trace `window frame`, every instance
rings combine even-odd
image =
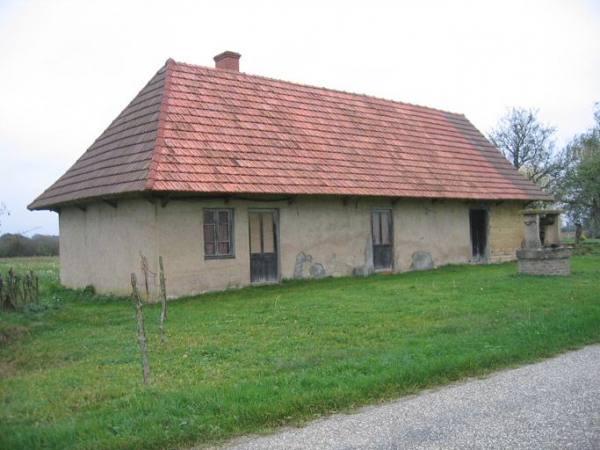
[[[202,223],[203,251],[205,260],[226,259],[235,259],[234,222],[234,209],[230,208],[203,208],[202,215]],[[228,231],[229,253],[219,253],[219,242],[218,238],[219,220],[219,213],[226,212],[228,215]],[[206,254],[206,244],[207,242],[205,238],[206,230],[205,232],[206,224],[206,212],[210,212],[209,211],[215,214],[214,230],[213,234],[214,240],[212,241],[215,246],[215,254]]]
[[[393,231],[393,210],[385,208],[373,208],[371,211],[371,227],[372,239],[373,245],[388,245],[394,248]],[[383,228],[381,220],[381,213],[385,213],[388,215],[387,226],[388,237],[389,243],[385,244],[383,242],[377,243],[376,238],[374,227],[374,218],[373,213],[377,213],[379,222],[379,230],[378,228],[379,235],[378,237],[383,238]]]

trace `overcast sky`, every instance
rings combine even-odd
[[[214,67],[213,56],[227,49],[241,53],[240,67],[243,72],[403,101],[465,114],[485,134],[511,106],[538,107],[541,120],[556,126],[559,145],[592,126],[592,102],[600,100],[600,0],[520,0],[310,1],[277,1],[25,0],[0,0],[0,201],[5,203],[12,215],[0,217],[0,232],[58,233],[58,215],[51,212],[28,212],[25,206],[62,175],[116,117],[170,56],[177,61]]]

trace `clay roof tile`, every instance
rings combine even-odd
[[[48,209],[101,197],[148,192],[226,193],[344,195],[506,200],[550,200],[548,196],[519,173],[463,115],[378,98],[292,83],[230,71],[183,64],[169,59],[136,97],[68,171],[30,205],[28,209]]]

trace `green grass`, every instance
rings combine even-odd
[[[579,246],[574,246],[572,251],[573,255],[580,256],[600,256],[600,239],[587,239],[582,241]],[[574,245],[574,239],[572,243]]]
[[[600,246],[600,239],[590,238],[586,238],[581,241],[581,244],[596,246]],[[562,239],[562,242],[565,244],[571,245],[575,244],[575,238],[565,238],[567,239]]]
[[[600,340],[600,256],[571,258],[572,277],[564,278],[516,276],[516,263],[484,266],[450,266],[432,271],[368,277],[300,281],[199,296],[170,303],[166,323],[168,343],[161,347],[157,322],[159,305],[145,307],[146,327],[150,342],[151,387],[143,387],[133,307],[127,299],[97,297],[58,288],[56,260],[49,259],[23,260],[0,260],[0,272],[11,266],[36,269],[41,275],[45,308],[19,313],[0,313],[0,448],[22,449],[41,448],[115,449],[128,448],[164,448],[214,442],[249,432],[265,432],[286,424],[298,424],[331,412],[348,410],[359,405],[384,401],[425,388],[535,360]]]
[[[600,256],[600,239],[592,239],[590,238],[582,240],[578,246],[575,245],[575,239],[573,238],[563,239],[564,244],[568,245],[572,247],[572,256]]]

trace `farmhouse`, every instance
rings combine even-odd
[[[60,179],[28,206],[32,210],[54,210],[60,215],[61,282],[76,289],[91,284],[100,292],[130,293],[130,272],[140,272],[140,251],[147,257],[154,272],[161,255],[167,271],[169,295],[178,296],[284,279],[403,271],[453,263],[495,262],[513,259],[523,237],[520,211],[528,201],[551,199],[518,173],[463,115],[373,97],[308,86],[240,73],[238,53],[226,52],[215,57],[215,69],[168,61],[106,130]]]

